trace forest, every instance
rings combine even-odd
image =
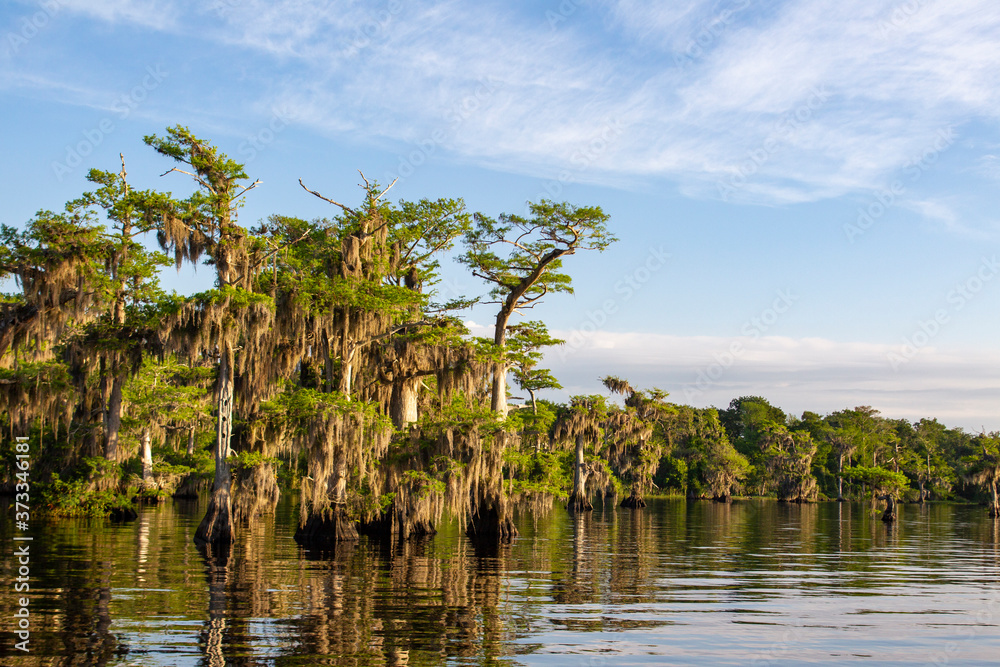
[[[928,419],[890,419],[868,406],[790,416],[760,396],[741,396],[722,409],[673,404],[663,389],[635,387],[609,370],[602,394],[574,396],[564,405],[538,396],[561,385],[541,364],[545,349],[562,343],[525,311],[572,289],[571,255],[602,251],[617,240],[602,209],[544,200],[530,204],[526,214],[492,217],[467,211],[461,198],[390,202],[391,188],[363,178],[359,204],[339,203],[323,185],[300,182],[304,197],[317,197],[330,204],[331,217],[309,221],[276,213],[253,227],[240,224],[238,208],[259,184],[219,149],[178,126],[144,139],[165,161],[164,183],[191,191],[187,197],[130,187],[125,162],[87,174],[92,188],[57,212],[42,210],[22,227],[0,227],[0,279],[15,291],[0,296],[0,378],[2,491],[13,494],[18,481],[16,438],[29,438],[33,511],[129,519],[140,505],[171,497],[208,497],[208,509],[194,537],[200,543],[223,548],[253,518],[273,511],[283,492],[300,494],[297,542],[322,548],[366,534],[397,540],[432,534],[444,514],[463,517],[470,537],[494,545],[517,536],[511,511],[522,504],[542,511],[558,502],[577,512],[588,511],[598,494],[639,510],[653,493],[730,502],[734,497],[765,496],[784,502],[880,498],[891,520],[895,502],[959,501],[980,503],[999,515],[1000,433],[971,433]],[[214,288],[188,297],[164,291],[157,278],[162,268],[200,263],[211,267]],[[482,284],[483,294],[439,301],[440,262],[455,260]],[[458,315],[476,302],[495,311],[492,338],[473,337]]]

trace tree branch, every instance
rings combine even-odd
[[[199,175],[175,167],[161,174],[161,177],[165,176],[170,173],[175,172],[182,173],[190,176],[196,180],[201,185],[212,193],[217,195],[216,191],[213,187],[198,176]]]
[[[233,201],[240,198],[249,191],[253,189],[262,183],[261,179],[257,179],[250,185],[244,189],[238,194],[233,197]]]
[[[328,198],[312,190],[305,186],[301,179],[298,180],[301,187],[311,194],[327,202],[337,206],[346,212],[352,214],[357,214],[357,212],[349,207],[334,200]]]

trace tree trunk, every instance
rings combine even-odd
[[[306,547],[322,549],[331,549],[339,543],[357,541],[359,537],[356,525],[347,515],[342,506],[336,506],[326,513],[311,515],[305,525],[299,527],[294,536],[296,542]]]
[[[534,452],[536,455],[540,453],[541,447],[541,436],[537,429],[537,414],[538,416],[537,402],[534,390],[530,389],[527,391],[529,392],[532,409],[533,418],[532,436],[534,439]]]
[[[567,508],[571,511],[593,511],[593,506],[586,494],[586,484],[588,476],[588,472],[586,464],[584,460],[584,437],[577,435],[576,441],[573,490]]]
[[[491,410],[497,414],[502,418],[506,418],[508,410],[507,405],[507,399],[506,378],[507,368],[504,363],[494,364],[493,373],[491,397]]]
[[[472,490],[471,516],[466,528],[467,535],[476,543],[477,549],[484,548],[491,549],[500,544],[510,542],[518,533],[512,519],[512,512],[505,488],[502,472],[503,457],[508,445],[508,433],[501,431],[496,434],[492,447],[482,449],[478,455],[484,459],[476,465],[481,465],[483,472]]]
[[[119,454],[119,440],[122,412],[122,390],[123,380],[117,372],[113,378],[110,395],[104,417],[105,458],[110,461],[117,461]]]
[[[211,499],[207,512],[196,532],[195,540],[219,546],[231,544],[234,538],[234,531],[232,519],[231,482],[231,473],[228,460],[232,430],[233,396],[232,357],[233,353],[228,344],[224,344],[220,357],[218,379],[219,390],[218,401],[217,435],[215,453],[215,475]]]
[[[882,517],[882,521],[888,523],[894,522],[896,519],[896,509],[894,500],[892,496],[888,494],[882,497],[886,502],[886,507]]]
[[[338,450],[334,464],[333,476],[331,477],[330,487],[332,498],[334,505],[339,508],[346,508],[347,502],[347,490],[348,474],[347,455],[345,447],[341,445]]]
[[[843,452],[839,456],[838,472],[837,481],[837,498],[838,502],[844,502],[843,491],[843,479],[842,475],[843,463]]]
[[[502,490],[497,494],[491,494],[491,497],[479,500],[467,528],[467,535],[477,542],[495,544],[510,542],[519,533],[514,525],[507,507],[506,499],[502,497]]]
[[[320,514],[312,514],[305,524],[297,529],[294,538],[298,543],[308,547],[326,549],[334,547],[337,543],[358,540],[359,536],[355,522],[351,520],[346,511],[348,471],[346,450],[341,445],[338,450],[328,488],[333,505],[331,509]]]
[[[994,518],[1000,517],[1000,503],[998,500],[997,479],[991,481],[992,499],[992,504],[989,515]]]
[[[193,428],[189,430],[188,444],[187,442],[186,454],[189,456],[193,456],[195,449],[195,429]]]
[[[142,478],[145,485],[148,486],[152,483],[152,464],[153,466],[151,451],[151,432],[149,428],[145,428],[142,432],[141,440],[142,448]]]
[[[397,379],[393,382],[390,400],[390,415],[394,425],[398,429],[402,429],[418,420],[418,389],[420,380],[416,378]]]

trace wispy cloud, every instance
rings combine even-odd
[[[252,69],[275,79],[256,104],[262,108],[293,102],[301,122],[324,132],[373,143],[422,141],[441,129],[449,131],[439,147],[456,160],[546,177],[574,167],[572,158],[610,120],[623,128],[613,144],[587,165],[576,180],[617,184],[628,178],[675,182],[688,196],[720,197],[720,185],[740,181],[735,197],[765,203],[810,201],[871,188],[899,169],[943,127],[978,121],[995,129],[1000,107],[1000,6],[986,0],[916,3],[812,0],[759,4],[738,0],[696,0],[664,6],[621,0],[576,4],[577,10],[555,26],[545,19],[545,8],[513,10],[508,4],[388,0],[384,3],[233,0],[198,5],[160,0],[115,0],[106,4],[68,0],[67,8],[100,20],[188,34],[252,56]],[[496,83],[495,91],[458,125],[451,120],[454,110],[485,81]],[[809,103],[822,90],[822,104]]]
[[[1000,89],[1000,10],[985,2],[935,3],[893,24],[893,4],[811,2],[787,4],[768,14],[740,8],[704,58],[687,69],[678,67],[670,49],[681,49],[720,14],[720,3],[694,2],[665,9],[641,8],[625,0],[604,6],[613,24],[630,36],[640,30],[646,39],[670,46],[666,51],[611,52],[568,21],[553,31],[544,21],[493,11],[488,25],[481,9],[453,3],[440,7],[408,2],[396,17],[382,24],[356,6],[330,23],[322,12],[310,15],[310,27],[303,28],[302,6],[275,2],[264,21],[251,11],[232,21],[244,45],[304,59],[311,65],[309,76],[288,82],[304,105],[325,111],[306,115],[341,129],[347,117],[356,131],[413,142],[442,125],[448,109],[484,76],[503,82],[504,89],[450,138],[448,149],[473,159],[538,172],[566,167],[574,149],[589,142],[597,123],[615,117],[625,126],[617,145],[588,170],[588,179],[621,173],[680,180],[690,192],[711,193],[713,184],[736,173],[764,143],[781,135],[769,159],[754,169],[743,191],[761,200],[796,201],[826,197],[867,186],[903,164],[942,126],[975,115],[995,117]],[[351,36],[366,24],[380,48],[350,52]],[[827,90],[828,99],[803,120],[801,107],[816,90]]]
[[[180,8],[171,0],[103,0],[96,2],[89,0],[52,0],[69,11],[84,15],[112,24],[130,24],[160,30],[168,30],[176,28],[181,14]]]

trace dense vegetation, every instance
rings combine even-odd
[[[311,221],[275,214],[252,229],[241,225],[236,214],[253,188],[242,166],[178,126],[145,142],[176,165],[168,178],[193,180],[193,192],[185,198],[129,186],[126,171],[90,171],[93,188],[59,212],[41,211],[22,229],[0,228],[0,278],[12,279],[20,291],[4,295],[0,309],[0,392],[6,489],[16,483],[13,437],[28,436],[45,503],[56,512],[129,516],[132,500],[210,493],[210,506],[195,538],[211,545],[228,545],[242,521],[273,510],[282,487],[301,490],[300,542],[321,546],[356,538],[359,530],[401,538],[430,533],[446,509],[468,517],[468,534],[490,542],[512,538],[511,507],[518,502],[545,508],[557,497],[579,512],[589,510],[594,493],[624,496],[623,505],[639,509],[648,493],[663,492],[727,501],[734,495],[768,495],[794,502],[853,497],[984,500],[996,516],[1000,434],[969,434],[926,418],[915,423],[884,418],[868,406],[792,418],[760,397],[738,397],[724,410],[675,404],[659,389],[639,390],[614,375],[603,379],[609,395],[576,396],[565,406],[536,398],[536,392],[560,386],[548,370],[538,368],[543,348],[558,344],[541,321],[516,319],[546,296],[573,290],[562,261],[581,250],[602,250],[615,240],[600,209],[546,201],[530,205],[530,216],[469,214],[460,199],[389,203],[386,189],[364,180],[361,204],[354,208],[302,186],[332,206],[333,217]],[[177,267],[202,260],[215,271],[214,289],[187,297],[164,293],[156,276],[172,259]],[[438,302],[439,262],[451,253],[489,288],[486,296]],[[473,338],[455,315],[476,301],[496,306],[493,336]],[[524,405],[509,406],[508,377],[531,397]],[[155,238],[160,252],[143,246],[144,238]]]

